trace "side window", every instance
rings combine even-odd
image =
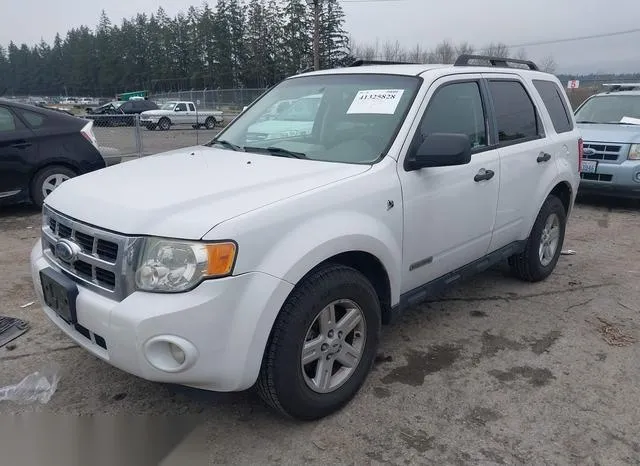
[[[533,82],[545,105],[550,115],[556,133],[561,133],[568,132],[573,130],[573,122],[569,115],[569,111],[561,92],[556,83],[544,80],[534,80]]]
[[[22,129],[23,125],[17,120],[8,108],[4,107],[0,107],[0,133],[4,133],[14,131],[17,129]]]
[[[489,85],[494,104],[498,130],[499,142],[517,143],[536,138],[542,133],[535,107],[523,85],[517,81],[501,80],[489,81]]]
[[[195,108],[194,104],[190,103],[189,106],[189,111],[194,112],[195,112]]]
[[[437,90],[431,98],[420,126],[420,134],[421,142],[429,135],[435,133],[459,133],[468,135],[471,141],[472,149],[487,146],[487,134],[485,120],[485,114],[479,86],[477,82],[461,82],[445,85]]]
[[[133,102],[129,101],[125,102],[127,103],[122,104],[120,108],[123,112],[127,113],[133,111]]]
[[[176,106],[175,111],[183,111],[183,112],[187,111],[187,107],[185,103],[180,103]]]

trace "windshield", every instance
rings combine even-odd
[[[281,156],[293,156],[315,160],[350,163],[374,163],[385,155],[415,96],[421,82],[419,77],[369,74],[336,74],[293,78],[283,81],[257,101],[214,139],[227,146],[246,151]]]
[[[160,107],[161,110],[173,110],[176,104],[176,102],[167,102]]]
[[[640,118],[640,96],[632,95],[606,95],[590,98],[576,113],[576,119],[579,123],[583,122],[594,123],[618,123],[625,117]]]

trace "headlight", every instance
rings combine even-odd
[[[148,238],[145,242],[136,272],[135,279],[137,288],[144,291],[167,292],[181,292],[189,290],[199,284],[203,279],[224,277],[231,274],[235,261],[238,246],[233,242],[220,242],[214,243],[179,241],[157,238]]]
[[[640,160],[640,144],[632,144],[630,148],[630,151],[628,157],[629,160]]]

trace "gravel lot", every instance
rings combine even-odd
[[[576,208],[569,225],[565,247],[576,251],[576,255],[562,256],[555,274],[545,282],[533,285],[515,281],[498,268],[450,290],[445,296],[409,311],[399,323],[385,329],[376,368],[355,400],[340,413],[316,423],[303,424],[282,419],[268,411],[252,393],[216,394],[146,382],[110,367],[73,344],[45,318],[36,305],[20,308],[35,299],[28,270],[28,254],[39,233],[39,214],[28,206],[0,209],[0,313],[29,320],[32,330],[0,350],[0,387],[13,383],[53,361],[62,367],[59,389],[48,404],[25,406],[0,401],[0,415],[37,410],[50,413],[87,414],[200,414],[204,420],[190,438],[206,452],[211,462],[243,464],[453,464],[638,464],[640,453],[640,343],[640,255],[640,204],[632,202],[583,200]]]

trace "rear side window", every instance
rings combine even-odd
[[[499,139],[499,143],[513,144],[537,138],[541,133],[535,107],[523,85],[519,81],[501,80],[489,81],[490,91],[493,99]]]
[[[190,103],[189,106],[189,111],[195,111],[195,107],[194,105]]]
[[[46,118],[42,115],[38,113],[26,110],[19,109],[18,111],[21,117],[33,128],[38,128],[44,125]]]
[[[573,130],[573,124],[565,101],[556,83],[544,80],[534,80],[533,82],[543,101],[550,115],[556,133],[561,133],[568,132]]]

